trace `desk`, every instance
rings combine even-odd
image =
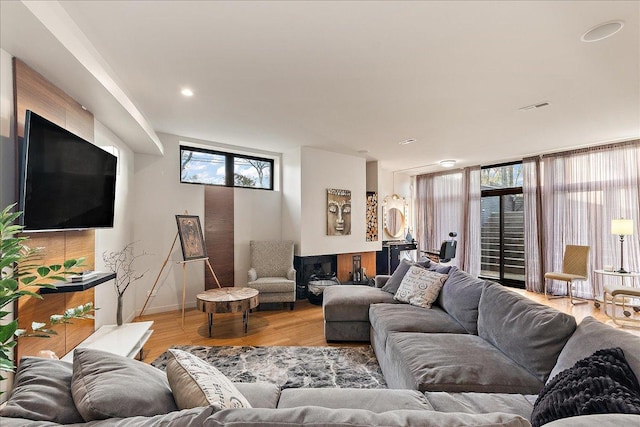
[[[407,251],[417,250],[417,242],[388,241],[383,243],[382,250],[376,253],[376,273],[383,275],[391,275],[399,265],[400,261],[400,256],[402,252]]]
[[[229,287],[218,289],[211,289],[199,294],[196,296],[198,309],[208,314],[208,327],[209,337],[211,337],[211,332],[213,324],[213,313],[228,313],[241,311],[243,314],[243,320],[244,332],[247,333],[248,329],[248,325],[249,311],[258,306],[259,302],[258,298],[259,292],[255,289],[247,287]]]

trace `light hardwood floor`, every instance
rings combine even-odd
[[[194,308],[185,311],[184,329],[182,325],[181,311],[174,311],[156,314],[146,314],[141,318],[136,318],[135,321],[154,321],[153,328],[154,332],[145,346],[143,356],[145,362],[150,363],[173,345],[235,346],[344,346],[365,345],[365,343],[326,343],[324,337],[322,308],[303,300],[297,302],[293,311],[287,309],[254,311],[250,316],[248,334],[243,334],[242,313],[215,314],[212,338],[208,337],[207,315]],[[594,308],[593,302],[572,306],[567,298],[547,300],[543,295],[515,289],[515,292],[574,316],[579,323],[585,316],[591,316],[608,324],[613,324],[609,318],[599,309]],[[640,329],[623,328],[631,333],[640,335]],[[634,317],[640,318],[639,314],[634,313]]]

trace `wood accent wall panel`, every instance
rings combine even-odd
[[[340,254],[337,255],[337,279],[342,282],[352,280],[353,255],[361,255],[361,265],[366,271],[367,278],[373,278],[376,274],[376,251],[372,252],[364,252]]]
[[[94,142],[94,116],[73,99],[19,59],[13,58],[16,145],[21,144],[24,137],[24,126],[26,110],[30,110],[89,141]],[[95,232],[91,230],[81,231],[34,233],[24,233],[30,238],[27,244],[31,247],[45,247],[42,263],[60,263],[67,259],[84,257],[86,260],[83,269],[93,269],[95,264]],[[64,294],[48,294],[41,299],[22,297],[15,307],[20,329],[30,325],[32,321],[47,322],[51,314],[62,314],[65,309],[89,302],[94,302],[94,290]],[[16,362],[24,355],[36,355],[38,351],[47,349],[52,350],[59,356],[63,355],[84,339],[94,332],[95,324],[94,320],[77,320],[71,325],[60,325],[53,329],[59,333],[51,338],[22,338],[18,340],[15,355]]]
[[[234,287],[234,189],[229,187],[205,186],[205,206],[204,233],[207,255],[222,287]],[[205,289],[217,288],[217,284],[207,268],[205,272]]]

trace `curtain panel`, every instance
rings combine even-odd
[[[538,173],[542,172],[542,218],[531,218],[531,222],[537,220],[544,242],[542,249],[542,259],[538,264],[546,271],[561,271],[565,245],[586,245],[591,247],[589,272],[610,265],[620,269],[620,248],[619,237],[611,234],[611,220],[619,218],[633,219],[634,235],[625,237],[624,248],[625,270],[640,271],[640,238],[638,230],[640,215],[640,140],[632,142],[584,149],[571,152],[543,156]],[[619,278],[595,275],[591,273],[588,282],[578,282],[576,296],[590,298],[601,295],[604,284],[609,283],[619,284]],[[557,294],[566,293],[564,285],[555,281],[550,281],[550,289]],[[535,226],[527,224],[527,236]],[[535,238],[530,235],[527,244],[534,244]],[[533,200],[529,181],[528,199]],[[527,169],[535,169],[529,161]]]
[[[457,239],[458,245],[456,256],[452,261],[453,264],[473,275],[478,275],[480,270],[480,167],[475,167],[443,173],[421,175],[416,177],[416,212],[417,216],[416,231],[421,251],[432,250],[440,247],[442,240],[448,239],[449,232],[454,231],[458,233]]]
[[[524,208],[524,231],[525,257],[525,286],[526,290],[540,293],[544,291],[544,275],[545,269],[544,258],[542,254],[542,250],[545,246],[544,239],[544,230],[542,224],[542,198],[541,175],[541,160],[539,156],[523,159],[523,186]]]

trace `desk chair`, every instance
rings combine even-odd
[[[457,242],[454,238],[457,236],[457,232],[450,232],[449,235],[451,238],[451,240],[446,240],[442,242],[441,246],[439,251],[435,250],[427,251],[423,251],[427,256],[431,260],[438,263],[445,263],[456,257]]]
[[[565,281],[567,288],[567,293],[569,296],[571,304],[580,304],[588,302],[582,298],[574,302],[573,291],[573,282],[578,281],[583,281],[588,279],[588,258],[590,250],[589,246],[566,245],[564,254],[562,272],[549,272],[545,273],[544,290],[545,296],[549,299],[547,292],[547,280],[554,280]]]

